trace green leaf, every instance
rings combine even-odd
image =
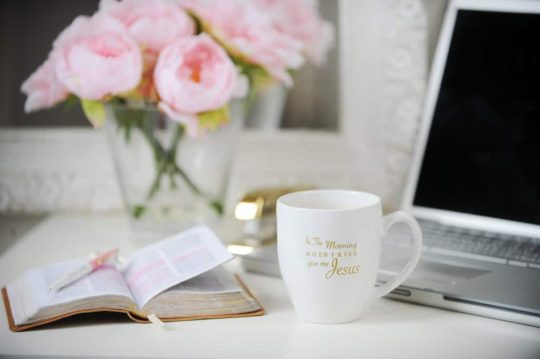
[[[106,114],[104,105],[102,102],[93,100],[81,99],[81,104],[83,111],[88,119],[96,129],[102,127],[104,123],[106,118]]]
[[[131,213],[134,218],[137,219],[141,218],[143,216],[147,209],[144,205],[136,205],[131,208]]]
[[[223,125],[228,123],[230,120],[229,106],[228,105],[216,110],[205,112],[198,114],[199,124],[201,128],[214,131]]]
[[[250,64],[245,62],[240,59],[235,59],[235,64],[241,73],[247,76],[249,80],[250,84],[250,88],[261,88],[276,81],[277,81],[274,77],[267,72],[264,68],[258,65]]]
[[[192,20],[194,20],[196,31],[195,29],[195,34],[201,34],[199,33],[203,32],[203,27],[202,20],[198,17],[196,13],[187,9],[186,12],[191,16]]]
[[[210,203],[210,207],[219,215],[223,215],[224,211],[224,207],[222,202],[216,201],[214,201]]]
[[[112,110],[118,126],[118,131],[123,131],[126,143],[130,141],[133,128],[142,127],[147,119],[145,119],[145,111],[138,109],[131,109],[127,107],[123,106],[112,106]]]
[[[76,96],[72,94],[71,93],[65,101],[64,100],[64,105],[63,110],[66,111],[67,111],[74,107],[79,102],[79,98]]]

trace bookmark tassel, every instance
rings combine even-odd
[[[154,314],[150,314],[149,313],[148,318],[151,322],[153,324],[163,330],[164,329],[166,329],[166,327],[165,323]]]

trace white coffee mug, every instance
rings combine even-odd
[[[398,211],[383,217],[380,197],[369,193],[343,190],[314,190],[287,194],[279,198],[277,204],[277,230],[279,266],[294,307],[299,317],[305,321],[317,323],[343,323],[357,320],[372,299],[386,295],[402,283],[413,271],[421,255],[422,237],[420,228],[416,220],[406,212]],[[409,261],[395,279],[375,288],[376,277],[379,267],[382,239],[390,226],[398,222],[404,222],[410,227],[414,239],[413,246],[413,253]]]

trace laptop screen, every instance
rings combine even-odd
[[[442,80],[414,199],[414,205],[497,218],[540,225],[540,14],[511,13],[459,10],[457,16]]]

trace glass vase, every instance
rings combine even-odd
[[[244,109],[241,102],[233,102],[230,107],[230,121],[216,130],[209,131],[197,137],[191,137],[187,134],[183,125],[169,118],[153,106],[138,107],[125,105],[109,104],[106,107],[107,118],[105,128],[117,175],[118,181],[136,240],[145,242],[159,239],[195,225],[205,224],[212,226],[219,220],[223,212],[224,201],[237,134],[242,125]]]
[[[256,129],[265,131],[278,129],[281,124],[287,98],[288,92],[287,88],[282,83],[275,81],[268,81],[259,84],[253,94],[248,101],[249,103],[249,109],[246,116],[245,123],[245,127],[251,129]]]

